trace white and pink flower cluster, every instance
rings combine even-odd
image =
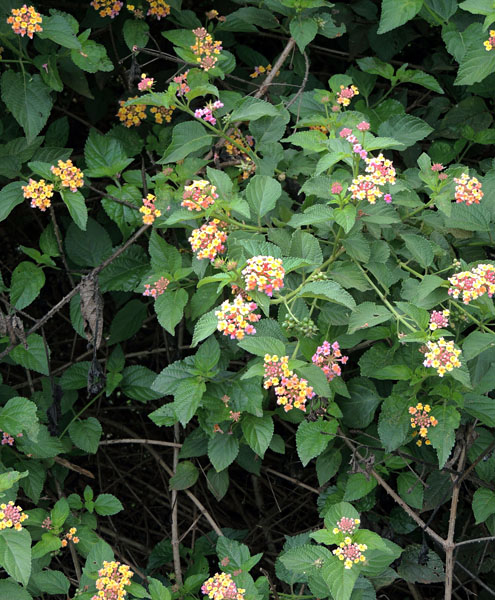
[[[199,119],[201,119],[211,124],[211,125],[215,125],[217,120],[213,115],[213,111],[221,108],[225,105],[220,101],[218,100],[214,102],[210,102],[203,107],[195,110],[194,116]]]
[[[325,340],[322,345],[318,347],[316,352],[312,358],[312,362],[316,365],[321,368],[329,382],[333,380],[337,376],[341,376],[341,367],[339,363],[344,364],[348,361],[348,356],[343,356],[338,342],[336,341],[332,344]]]

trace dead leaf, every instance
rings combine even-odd
[[[102,341],[103,325],[103,300],[99,289],[98,280],[96,275],[88,275],[82,279],[80,286],[80,302],[84,331],[89,343],[91,344],[93,348],[98,349]]]

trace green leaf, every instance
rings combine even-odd
[[[253,121],[266,116],[275,117],[280,115],[279,111],[270,103],[254,97],[247,96],[247,97],[241,99],[236,105],[230,117],[230,122],[241,121]]]
[[[4,579],[5,580],[0,580],[0,597],[10,600],[32,600],[32,596],[23,588],[13,581]]]
[[[459,4],[459,7],[464,10],[476,15],[479,14],[487,16],[494,12],[494,7],[493,0],[465,0]]]
[[[495,57],[493,52],[487,52],[482,42],[489,37],[487,34],[483,34],[480,26],[480,38],[478,44],[472,42],[468,47],[466,52],[460,61],[458,73],[454,85],[470,85],[482,81],[495,70]]]
[[[346,425],[350,427],[361,428],[367,427],[373,420],[375,411],[381,400],[374,385],[369,379],[362,377],[355,377],[348,382],[348,388],[350,397],[339,403],[341,409],[343,414],[343,420]]]
[[[306,18],[297,17],[292,19],[289,26],[290,32],[292,36],[295,40],[300,51],[302,53],[307,45],[314,39],[318,31],[318,26],[314,18],[310,17]]]
[[[239,347],[254,355],[262,357],[266,354],[274,354],[280,356],[285,355],[285,344],[281,341],[275,338],[264,336],[256,336],[247,337],[237,343]]]
[[[95,453],[97,452],[102,432],[102,428],[98,420],[93,417],[86,418],[88,419],[74,421],[70,426],[68,432],[73,443],[79,448],[89,453]]]
[[[349,569],[345,569],[343,563],[337,557],[332,555],[325,562],[321,570],[321,575],[328,586],[332,594],[333,600],[349,600],[353,589],[359,574],[360,568],[356,565]]]
[[[440,470],[444,466],[455,443],[455,432],[460,422],[460,414],[455,408],[444,403],[442,406],[434,406],[431,413],[438,421],[438,426],[428,428],[428,437],[437,452]]]
[[[441,94],[445,94],[442,88],[437,81],[433,76],[423,71],[407,69],[399,73],[400,69],[397,73],[397,75],[400,75],[400,81],[406,83],[414,83],[421,86]]]
[[[84,154],[88,169],[84,172],[91,177],[111,177],[125,169],[133,160],[128,158],[122,144],[116,138],[99,134],[92,128],[85,145]]]
[[[62,527],[69,516],[70,512],[70,508],[68,502],[66,498],[60,498],[55,504],[52,510],[51,509],[50,517],[54,528],[58,529]]]
[[[50,93],[50,88],[44,84],[39,75],[28,76],[11,70],[6,70],[1,77],[1,96],[7,107],[24,131],[28,142],[31,143],[45,125],[50,114],[53,103]]]
[[[65,245],[68,256],[76,265],[96,267],[106,258],[112,253],[112,243],[109,235],[104,227],[94,220],[90,218],[87,223],[87,227],[86,231],[82,231],[75,223],[71,223],[68,228],[65,240]]]
[[[424,493],[423,484],[415,474],[407,472],[399,473],[397,480],[397,490],[402,499],[410,506],[421,510],[423,505],[423,497]]]
[[[263,458],[273,436],[274,430],[273,418],[267,414],[262,417],[257,417],[253,415],[247,414],[241,420],[242,431],[246,440],[253,451],[262,458]]]
[[[378,433],[382,444],[387,452],[392,452],[406,442],[410,428],[410,418],[408,410],[413,401],[406,395],[393,394],[384,400],[381,409],[378,425]]]
[[[99,71],[103,71],[107,72],[112,71],[114,67],[107,54],[105,46],[97,43],[92,40],[87,40],[82,42],[82,49],[80,50],[72,49],[70,53],[71,58],[75,65],[84,71],[91,73],[95,73]],[[77,39],[81,40],[84,33]]]
[[[495,346],[495,334],[477,331],[473,331],[463,340],[462,349],[463,355],[466,361],[471,360],[486,350]]]
[[[42,31],[38,34],[41,39],[48,39],[63,47],[72,49],[81,50],[82,48],[81,43],[77,38],[70,24],[69,20],[60,14],[55,14],[51,16],[43,16]]]
[[[45,276],[43,270],[32,263],[26,261],[18,264],[12,273],[10,293],[10,301],[13,306],[19,310],[23,309],[32,303],[38,296],[45,283]]]
[[[49,595],[56,595],[58,594],[67,596],[70,588],[70,583],[67,577],[61,572],[47,569],[33,574],[31,582],[43,592]]]
[[[312,265],[319,265],[324,261],[319,243],[316,237],[309,233],[297,229],[292,236],[289,255],[293,257],[297,257],[305,259]]]
[[[319,298],[333,302],[351,308],[355,307],[355,303],[354,298],[337,283],[333,281],[327,280],[325,281],[315,281],[304,285],[299,294],[302,297]]]
[[[14,484],[22,478],[27,477],[29,473],[28,470],[22,473],[18,471],[8,471],[0,474],[0,492],[2,492],[12,488]]]
[[[208,456],[213,466],[217,472],[223,471],[225,469],[235,460],[239,452],[239,441],[232,435],[217,433],[208,441]]]
[[[423,139],[429,135],[433,130],[431,126],[423,120],[412,115],[406,114],[401,115],[394,115],[382,123],[378,129],[378,135],[385,137],[389,137],[394,139],[401,143],[398,149],[412,146],[418,141]],[[399,13],[403,11],[396,11]]]
[[[140,246],[132,245],[130,247],[102,271],[99,277],[100,288],[102,292],[111,291],[132,291],[138,286],[149,269],[149,264],[147,261],[145,252]]]
[[[186,290],[180,288],[180,289],[173,291],[166,290],[165,292],[157,297],[154,305],[158,320],[161,326],[172,335],[174,335],[176,325],[181,321],[185,307],[189,298]]]
[[[124,509],[120,500],[111,494],[99,494],[94,502],[94,509],[96,513],[102,516],[110,516],[116,514]]]
[[[149,252],[151,259],[151,264],[152,268],[159,272],[162,271],[166,271],[173,273],[182,267],[182,260],[181,255],[177,248],[167,243],[159,234],[156,230],[153,230],[150,235],[149,248]]]
[[[134,46],[145,47],[148,41],[149,33],[149,26],[144,20],[131,19],[127,19],[124,24],[122,32],[126,44],[131,52]]]
[[[151,595],[151,600],[171,600],[172,598],[171,593],[168,588],[167,588],[158,580],[151,577],[148,577],[149,586],[149,590]]]
[[[280,197],[282,192],[281,184],[276,180],[270,177],[263,175],[255,175],[248,184],[246,190],[247,199],[254,214],[260,219],[270,211],[275,208],[277,201]]]
[[[402,0],[399,8],[396,1],[397,0],[382,0],[382,8],[380,21],[377,33],[379,34],[383,34],[403,25],[417,15],[423,6],[423,0]]]
[[[206,129],[199,123],[194,121],[186,121],[175,126],[173,130],[172,141],[164,156],[159,162],[161,164],[175,162],[183,159],[192,153],[201,150],[205,150],[210,147],[212,140],[212,135],[208,133]]]
[[[24,528],[19,531],[12,528],[0,531],[0,563],[11,577],[26,587],[31,574],[31,537],[28,531]]]
[[[421,266],[425,268],[431,265],[434,257],[432,245],[427,239],[421,236],[413,234],[401,234],[407,248],[414,258]]]
[[[12,436],[16,436],[25,431],[30,437],[35,437],[38,430],[38,422],[36,404],[33,402],[23,397],[14,397],[9,399],[5,405],[0,410],[0,429],[8,433]]]
[[[319,456],[326,448],[328,444],[333,438],[337,430],[338,424],[336,420],[328,421],[324,421],[321,417],[316,421],[302,421],[299,425],[296,434],[296,446],[299,457],[303,466],[306,466],[312,458]]]
[[[186,378],[179,383],[175,392],[174,410],[177,417],[182,425],[185,426],[192,418],[194,416],[206,389],[205,383],[195,378]]]
[[[475,491],[472,502],[473,513],[477,524],[485,521],[491,515],[495,513],[495,493],[489,489],[481,488]]]
[[[34,545],[32,549],[32,559],[40,558],[51,552],[55,551],[61,548],[61,542],[60,538],[56,535],[51,533],[45,533],[41,535],[41,540]]]
[[[383,61],[376,57],[365,57],[367,58],[357,59],[356,61],[362,71],[371,74],[375,74],[391,80],[394,76],[394,70],[393,66]]]
[[[207,483],[209,491],[214,495],[217,501],[220,501],[224,497],[228,490],[229,485],[229,481],[228,468],[218,473],[213,469],[209,469],[207,473]]]
[[[369,493],[376,487],[377,483],[375,479],[362,473],[353,473],[348,478],[345,490],[344,499],[349,502],[357,500],[365,496]]]
[[[134,299],[125,304],[117,313],[113,319],[110,328],[110,337],[107,342],[109,346],[128,339],[132,337],[140,330],[147,315],[146,305],[139,300]]]
[[[13,209],[24,201],[24,198],[22,189],[23,181],[15,181],[4,186],[0,192],[0,221],[5,220]]]
[[[320,569],[322,562],[325,564],[332,556],[329,550],[321,546],[306,544],[292,548],[280,555],[280,560],[287,569],[301,574],[314,572]]]
[[[14,348],[9,355],[14,362],[24,367],[49,376],[48,362],[47,355],[43,338],[37,334],[32,334],[27,337],[27,349],[21,344]]]
[[[66,190],[60,190],[60,194],[69,211],[71,217],[75,223],[81,230],[85,231],[88,218],[88,213],[84,197],[79,191],[73,192]]]
[[[344,230],[347,235],[354,225],[356,218],[357,210],[355,206],[349,204],[342,208],[336,208],[333,212],[333,216],[335,220]]]
[[[196,347],[200,341],[205,339],[217,330],[218,319],[215,315],[215,311],[219,309],[216,308],[201,316],[197,322],[194,329],[193,339],[190,347]]]
[[[184,490],[193,486],[196,482],[199,476],[199,472],[196,466],[191,461],[181,461],[177,466],[176,472],[170,479],[170,489],[179,490]]]
[[[128,398],[142,402],[146,402],[160,398],[163,395],[157,392],[152,389],[152,385],[156,378],[156,373],[146,367],[139,365],[132,365],[124,369],[122,373],[123,376],[120,385],[123,392]]]
[[[370,302],[364,302],[353,309],[349,319],[348,333],[351,334],[362,328],[369,328],[390,320],[393,316],[389,310],[383,306]]]

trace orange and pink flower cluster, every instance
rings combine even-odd
[[[305,411],[306,407],[306,401],[316,396],[312,387],[308,385],[308,381],[297,376],[288,366],[288,356],[279,357],[276,355],[265,354],[264,359],[264,388],[268,389],[273,386],[277,399],[277,404],[283,407],[286,412],[296,408]]]
[[[483,42],[483,46],[484,44],[486,51],[490,51],[495,48],[495,30],[490,30],[489,33],[489,39]]]
[[[201,592],[211,600],[244,600],[245,589],[237,587],[230,574],[221,572],[223,573],[217,573],[204,582],[201,588]]]
[[[11,25],[14,33],[22,36],[26,35],[32,40],[34,33],[42,32],[43,30],[41,26],[42,22],[42,15],[36,11],[32,5],[28,7],[25,3],[20,9],[12,9],[11,14],[7,19],[7,23]]]
[[[341,376],[341,367],[338,363],[345,364],[348,360],[348,356],[343,356],[338,342],[336,341],[332,344],[325,340],[322,345],[318,347],[316,352],[312,358],[312,362],[316,365],[321,368],[329,382],[333,380],[337,376]]]
[[[279,291],[284,285],[284,281],[285,271],[282,265],[282,260],[269,256],[255,256],[247,260],[247,266],[243,269],[242,273],[248,291],[257,289],[271,297],[274,291]]]
[[[411,415],[411,427],[415,429],[413,436],[419,435],[419,437],[423,439],[418,439],[416,443],[418,446],[422,446],[423,440],[426,445],[430,445],[431,441],[427,437],[429,427],[434,427],[438,425],[438,420],[433,416],[429,414],[431,412],[431,408],[429,404],[424,405],[420,402],[415,406],[411,406],[408,411]]]
[[[74,166],[71,160],[67,160],[66,162],[59,160],[57,166],[52,165],[50,169],[55,176],[60,178],[60,182],[63,187],[68,187],[71,192],[77,192],[77,189],[84,185],[83,172],[78,168]]]
[[[239,294],[232,302],[227,300],[222,303],[219,310],[215,311],[215,315],[217,318],[217,330],[223,333],[223,335],[228,336],[232,339],[242,340],[245,336],[255,334],[257,329],[252,325],[260,320],[261,315],[253,313],[257,308],[257,304],[253,302],[246,302]]]
[[[125,101],[120,99],[119,103],[120,107],[116,115],[125,127],[129,128],[133,126],[139,126],[143,120],[147,118],[146,109],[146,105],[140,104],[125,106]],[[132,100],[138,97],[134,96],[127,99],[127,100]]]
[[[449,295],[456,299],[462,295],[462,300],[464,304],[468,304],[486,293],[491,298],[495,293],[495,267],[491,264],[479,264],[469,271],[464,271],[453,275],[447,279],[451,285],[448,291]]]
[[[191,45],[191,49],[197,58],[197,61],[205,72],[214,67],[217,61],[222,48],[220,41],[213,41],[212,37],[204,27],[198,27],[192,31],[196,38],[195,44]]]
[[[161,216],[161,211],[155,208],[155,203],[156,199],[155,195],[149,193],[146,198],[142,198],[143,204],[139,210],[139,211],[143,216],[142,218],[143,224],[151,225],[157,217]]]
[[[449,325],[450,310],[436,311],[435,310],[431,312],[430,316],[429,329],[432,331],[443,328],[450,326]]]
[[[219,197],[216,191],[216,187],[206,180],[193,180],[192,184],[185,186],[184,191],[182,196],[183,200],[181,206],[186,208],[190,211],[198,211],[205,210],[214,204],[216,199]]]
[[[24,198],[31,199],[31,208],[38,208],[43,212],[51,206],[51,199],[53,195],[54,184],[46,183],[44,179],[37,181],[30,178],[28,184],[22,187]]]
[[[124,587],[130,584],[133,573],[128,565],[121,565],[120,562],[112,561],[103,561],[103,567],[98,572],[98,578],[96,582],[96,587],[99,593],[94,595],[91,600],[122,600],[128,594]]]
[[[340,87],[340,92],[338,93],[337,102],[338,104],[346,107],[350,104],[351,100],[354,96],[359,95],[359,91],[357,87],[353,85],[345,88],[342,84]]]
[[[426,367],[431,367],[436,369],[438,376],[443,377],[448,372],[461,367],[461,363],[458,357],[462,351],[456,348],[453,341],[447,341],[442,337],[435,341],[428,341],[421,351],[424,352],[425,358],[423,365]]]
[[[99,15],[104,18],[108,16],[113,19],[118,15],[122,8],[124,3],[119,0],[93,0],[89,3],[95,10],[99,11]]]
[[[333,530],[334,535],[344,534],[345,536],[342,542],[338,543],[338,547],[331,552],[340,560],[344,562],[344,568],[348,570],[352,568],[354,564],[358,564],[365,561],[366,559],[363,553],[367,550],[367,545],[354,542],[351,536],[353,535],[360,524],[360,519],[343,516],[336,524],[336,526]]]
[[[154,298],[164,293],[168,286],[170,282],[168,279],[162,276],[159,280],[155,281],[152,285],[150,284],[144,284],[145,290],[143,293],[144,296],[151,296]]]
[[[468,206],[472,204],[479,204],[484,195],[481,189],[482,185],[475,176],[471,178],[467,173],[463,173],[460,178],[454,178],[455,183],[457,184],[455,190],[455,199],[457,203],[461,203],[465,202]]]
[[[203,225],[198,229],[194,229],[189,239],[190,244],[198,259],[202,259],[207,258],[214,262],[217,255],[225,252],[225,243],[227,239],[227,233],[223,228],[227,225],[218,219],[214,219]]]

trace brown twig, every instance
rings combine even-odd
[[[299,96],[303,93],[306,86],[308,80],[310,67],[310,63],[306,52],[303,52],[303,56],[305,61],[305,72],[303,80],[301,84],[300,88],[289,102],[285,106],[286,110],[295,103]]]
[[[275,470],[268,467],[264,467],[261,469],[268,473],[270,473],[278,477],[286,480],[298,486],[310,491],[319,495],[321,491],[304,483],[296,479],[281,473]]]
[[[455,543],[456,548],[460,546],[469,544],[474,543],[481,543],[486,542],[495,541],[495,536],[488,536],[490,537],[485,537],[472,539],[459,542]]]
[[[173,555],[175,578],[176,583],[180,586],[182,586],[182,574],[180,558],[180,546],[178,526],[178,494],[176,489],[172,489],[171,497],[172,509],[172,538],[171,542]],[[173,474],[175,475],[177,471],[179,449],[174,446],[173,457]],[[177,444],[180,435],[178,422],[174,426],[174,440]]]
[[[104,445],[125,444],[147,444],[163,446],[171,447],[176,448],[181,448],[182,444],[178,443],[158,440],[154,440],[137,438],[125,438],[123,439],[113,439],[100,441],[99,444],[100,446]]]
[[[279,57],[273,66],[271,71],[266,78],[257,91],[254,95],[255,98],[261,98],[266,92],[268,88],[272,83],[273,80],[294,47],[295,43],[295,40],[292,36],[288,41],[284,49]]]

